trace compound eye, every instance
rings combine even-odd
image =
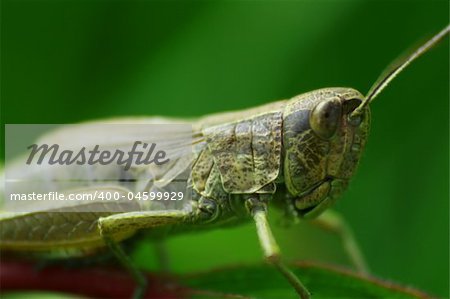
[[[320,137],[324,139],[329,139],[334,136],[338,127],[342,113],[342,108],[340,102],[337,100],[331,100],[329,101],[321,102],[315,106],[311,113],[310,118],[310,125],[314,132]]]

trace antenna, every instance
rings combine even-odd
[[[450,25],[447,25],[443,30],[438,33],[411,54],[401,58],[395,61],[384,71],[382,73],[372,86],[367,94],[366,98],[363,101],[352,113],[350,117],[358,116],[362,114],[364,109],[386,88],[391,81],[413,61],[426,52],[431,48],[442,40],[450,31]]]

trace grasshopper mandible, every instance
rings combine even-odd
[[[232,223],[239,223],[253,219],[265,258],[277,268],[302,298],[310,298],[310,293],[302,283],[282,262],[279,249],[268,223],[268,206],[282,207],[292,217],[317,220],[334,227],[341,234],[346,248],[353,262],[360,271],[367,271],[367,267],[349,231],[337,215],[323,212],[337,200],[345,189],[356,168],[367,140],[370,123],[370,112],[369,105],[392,80],[410,63],[445,37],[450,30],[449,25],[410,55],[392,65],[375,83],[366,96],[351,88],[325,88],[259,107],[243,111],[225,113],[204,117],[192,122],[195,153],[188,161],[173,165],[178,170],[165,177],[174,180],[181,171],[190,170],[187,181],[193,195],[182,210],[155,211],[151,210],[120,213],[91,213],[83,215],[84,226],[78,226],[81,216],[73,211],[65,216],[63,225],[55,226],[52,220],[56,211],[50,210],[25,213],[0,213],[0,249],[7,250],[48,252],[65,251],[75,254],[82,254],[86,251],[108,246],[114,254],[133,275],[138,284],[135,296],[141,297],[146,286],[143,276],[118,244],[143,229],[152,230],[162,229],[166,235],[204,227],[211,228]],[[117,188],[96,185],[92,189],[128,192],[117,180]],[[143,123],[171,123],[177,120],[158,118],[139,119]],[[133,119],[111,120],[111,122],[122,124],[138,121]],[[65,135],[63,130],[48,138],[58,139]],[[91,134],[84,126],[82,134]]]

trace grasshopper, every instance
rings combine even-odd
[[[83,255],[98,248],[108,247],[133,276],[138,285],[134,296],[141,297],[145,289],[145,279],[119,244],[141,230],[158,231],[167,235],[240,223],[253,220],[264,256],[286,279],[302,299],[310,298],[310,292],[282,261],[279,248],[268,223],[269,206],[281,208],[292,218],[310,219],[339,233],[351,259],[359,271],[368,272],[367,267],[349,229],[339,215],[327,210],[341,195],[346,188],[357,166],[367,141],[370,124],[370,104],[395,77],[409,64],[444,38],[450,31],[449,25],[409,55],[397,61],[384,72],[374,84],[366,96],[351,88],[324,88],[299,95],[289,99],[242,111],[216,114],[189,122],[194,129],[192,145],[195,153],[185,159],[181,156],[161,175],[168,181],[179,179],[180,173],[187,170],[189,175],[185,178],[193,196],[181,209],[156,211],[150,209],[138,211],[118,213],[95,212],[91,213],[78,213],[71,207],[23,213],[0,213],[0,249],[43,253],[63,251],[72,255]],[[146,118],[142,119],[119,119],[107,121],[114,124],[143,123],[173,123],[179,120],[163,118]],[[101,190],[126,194],[130,191],[118,180],[115,186],[98,184],[90,187],[86,191]],[[79,135],[95,137],[99,143],[106,142],[97,131],[91,133],[88,124],[79,128]],[[46,137],[49,141],[71,138],[69,132],[62,130]],[[145,187],[134,191],[150,190],[152,183],[151,178]],[[57,173],[43,173],[38,175],[58,177]],[[181,133],[168,131],[168,136]],[[63,219],[59,214],[65,211]]]

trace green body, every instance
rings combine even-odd
[[[168,234],[184,231],[211,228],[251,220],[251,214],[245,201],[255,195],[267,203],[284,209],[293,217],[313,218],[318,215],[336,200],[348,184],[365,144],[369,126],[369,110],[355,123],[350,123],[348,116],[364,98],[359,92],[348,88],[329,88],[306,93],[290,99],[243,111],[218,114],[202,118],[193,123],[195,133],[201,136],[195,147],[195,154],[191,163],[188,183],[192,190],[192,200],[185,204],[183,217],[174,220],[170,217],[162,217],[157,226],[163,226]],[[6,213],[0,216],[0,245],[2,250],[23,250],[47,252],[63,251],[75,254],[82,254],[106,245],[97,222],[113,213],[93,213],[77,212],[74,207],[64,210],[54,210],[24,213]],[[109,234],[116,242],[131,237],[139,228],[139,211],[130,217],[118,228]],[[128,192],[125,188],[117,183],[117,191]],[[167,211],[166,216],[170,215],[171,211]],[[121,214],[114,214],[115,219]]]

